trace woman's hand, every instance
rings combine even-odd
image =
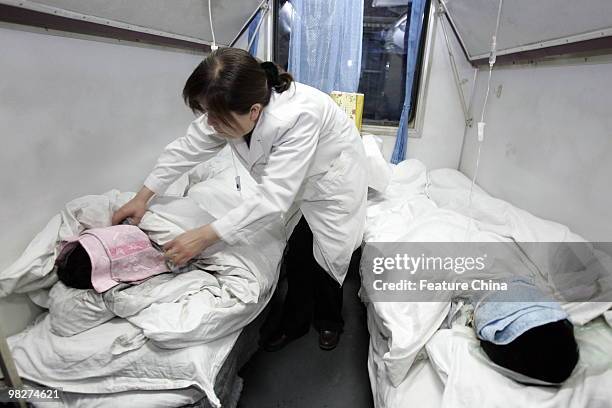
[[[143,187],[136,195],[134,198],[129,201],[115,212],[112,217],[112,225],[117,225],[130,216],[134,225],[138,225],[145,213],[147,208],[147,204],[149,200],[154,194],[153,192],[146,187]]]
[[[178,266],[182,266],[220,239],[210,224],[186,232],[164,245],[165,256]]]

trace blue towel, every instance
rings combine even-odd
[[[474,322],[477,335],[480,339],[501,345],[510,343],[526,331],[535,327],[565,319],[568,317],[567,313],[562,309],[558,302],[546,297],[533,283],[524,278],[514,278],[508,282],[508,290],[491,292],[481,303],[476,306],[474,313]]]

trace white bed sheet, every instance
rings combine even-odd
[[[375,408],[395,407],[439,408],[441,403],[443,390],[443,385],[422,349],[416,350],[413,356],[407,356],[414,361],[409,365],[409,369],[402,381],[397,384],[392,383],[388,374],[389,364],[389,358],[394,357],[390,355],[387,336],[383,333],[382,324],[379,319],[379,315],[370,302],[367,307],[367,319],[370,336],[368,359],[368,370]],[[408,362],[402,365],[400,360],[396,360],[397,366],[402,367],[408,366]]]
[[[373,389],[374,403],[374,408],[391,407],[396,407],[441,408],[444,385],[438,376],[434,367],[431,363],[429,359],[419,359],[411,367],[404,381],[396,387],[383,379],[371,381],[377,389]],[[378,375],[376,369],[381,365],[378,355],[371,353],[368,362],[368,367],[371,372],[369,376]]]
[[[84,394],[63,392],[59,399],[44,401],[38,401],[31,403],[36,408],[105,408],[109,407],[116,408],[124,407],[137,408],[171,408],[180,407],[198,402],[206,395],[195,387],[175,390],[129,391],[111,394]],[[37,389],[38,387],[33,386],[27,388]]]

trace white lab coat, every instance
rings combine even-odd
[[[292,229],[302,212],[313,232],[313,253],[318,263],[340,283],[345,279],[352,252],[361,244],[365,221],[367,188],[365,153],[356,126],[328,95],[304,84],[294,83],[287,91],[280,93],[273,92],[270,102],[263,110],[252,134],[249,148],[244,140],[227,140],[217,135],[212,127],[208,126],[206,115],[201,116],[190,125],[186,135],[175,140],[167,146],[144,184],[157,194],[163,193],[170,184],[185,172],[214,155],[228,143],[258,184],[254,197],[245,197],[244,202],[211,224],[221,239],[230,245],[236,243],[258,245],[249,240],[255,231],[280,217]]]

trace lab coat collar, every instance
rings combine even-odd
[[[241,157],[244,162],[248,164],[249,171],[253,166],[264,154],[264,149],[262,143],[262,123],[265,119],[265,109],[261,113],[261,115],[252,132],[250,143],[250,148],[247,144],[243,137],[233,143],[237,153]]]
[[[249,148],[247,145],[245,140],[241,138],[241,139],[231,141],[232,144],[237,154],[243,163],[249,163]]]
[[[264,149],[262,142],[264,136],[263,132],[264,124],[267,114],[266,110],[271,106],[267,105],[269,106],[264,107],[260,113],[260,116],[253,130],[250,142],[249,158],[249,162],[251,166],[254,164],[265,154]]]

